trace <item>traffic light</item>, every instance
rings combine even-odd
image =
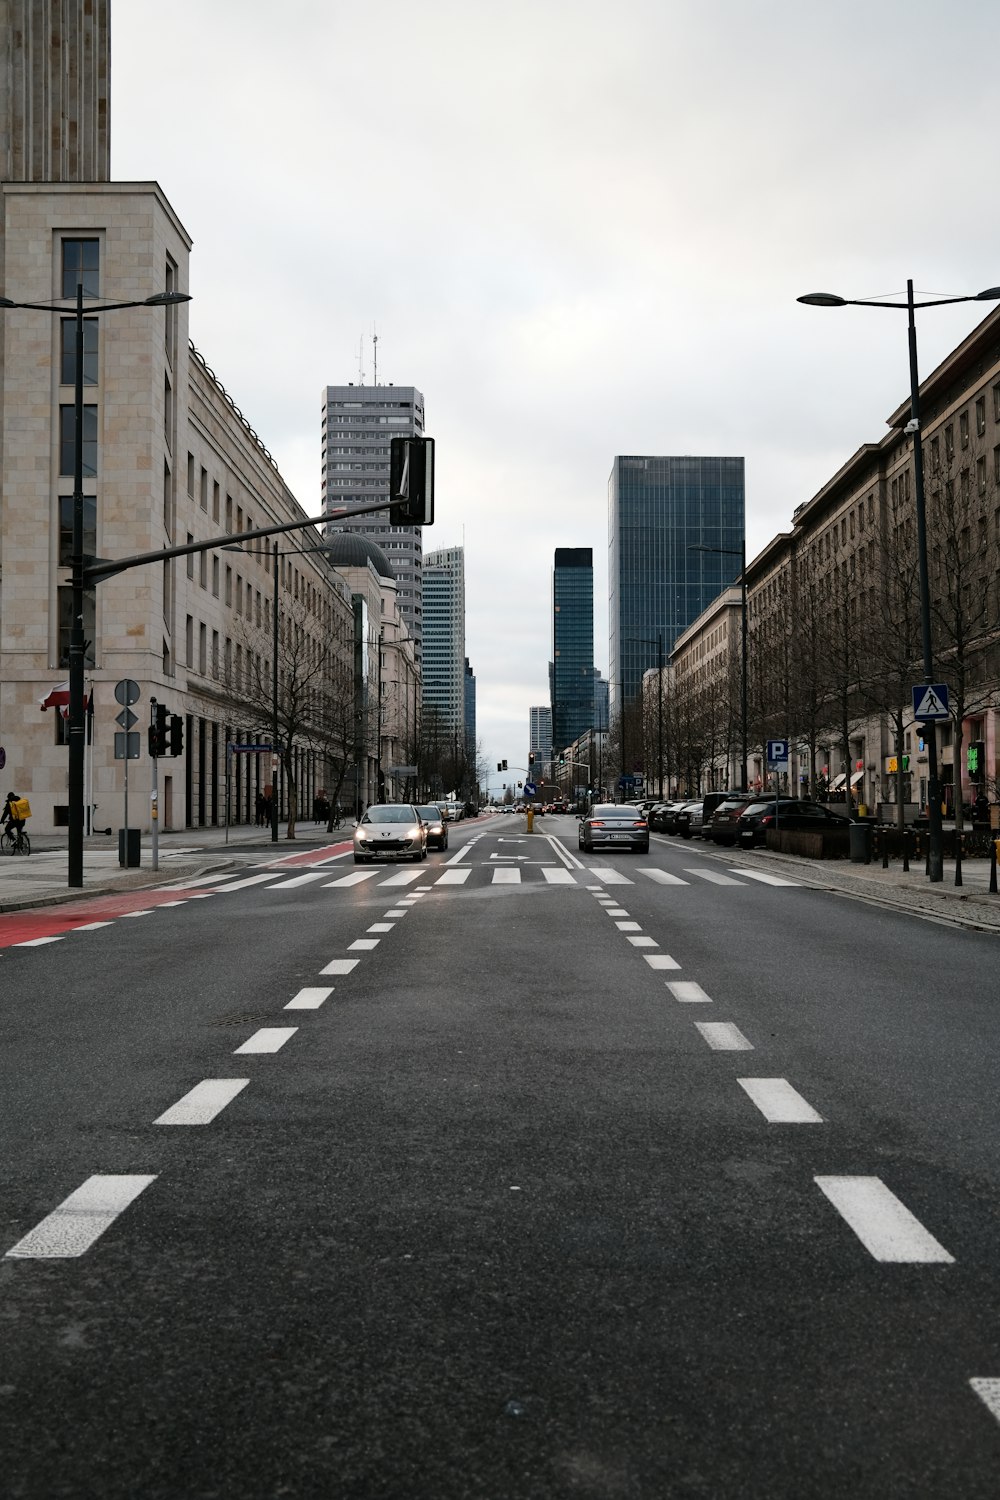
[[[167,710],[165,705],[153,702],[151,706],[151,719],[149,727],[148,747],[150,756],[156,758],[167,754]]]
[[[528,759],[529,763],[529,767],[533,767],[535,759],[534,751],[529,751]]]
[[[973,742],[967,748],[967,770],[971,776],[978,777],[982,775],[985,765],[985,742]]]
[[[434,440],[426,437],[393,437],[390,442],[390,517],[393,524],[412,525],[432,525],[434,518]]]
[[[169,719],[169,752],[171,756],[180,756],[183,751],[183,731],[184,727],[183,718],[178,715],[171,715]]]
[[[559,762],[560,766],[565,765],[565,754],[560,754],[559,758]]]
[[[498,761],[497,766],[498,773],[503,771],[503,763]]]

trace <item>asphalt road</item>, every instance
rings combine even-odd
[[[0,958],[0,1489],[4,1497],[497,1497],[984,1497],[1000,1494],[1000,1171],[996,1101],[997,941],[790,884],[764,883],[761,861],[655,837],[650,855],[580,856],[574,819],[545,819],[529,840],[513,817],[453,828],[451,848],[420,866],[354,868],[348,856],[278,873],[257,854],[229,878],[49,912]]]

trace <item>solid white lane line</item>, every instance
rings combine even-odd
[[[326,988],[318,987],[305,987],[298,992],[284,1008],[289,1009],[318,1009],[334,991],[333,987]]]
[[[1000,1379],[993,1377],[971,1378],[969,1384],[995,1418],[1000,1422]]]
[[[628,884],[635,884],[630,878],[614,869],[592,867],[590,873],[602,880],[605,885]]]
[[[709,1047],[713,1050],[753,1050],[753,1046],[734,1023],[699,1023],[694,1023]]]
[[[321,975],[340,976],[350,974],[361,960],[355,959],[334,959],[320,970]]]
[[[797,887],[799,882],[759,871],[740,867],[732,867],[732,873],[753,880],[772,886],[783,887]]]
[[[197,1085],[153,1122],[159,1125],[198,1125],[210,1123],[249,1083],[250,1079],[208,1079]]]
[[[682,1003],[711,1003],[711,998],[698,983],[691,981],[667,981],[666,986],[676,1000]],[[676,964],[672,966],[679,969],[680,965]]]
[[[76,932],[93,931],[113,925],[112,921],[98,921],[87,924],[83,924],[71,930]]]
[[[391,922],[381,922],[372,924],[365,930],[369,933],[386,933],[392,931],[395,924]]]
[[[492,880],[492,884],[521,884],[521,872],[519,868],[498,868],[493,871]]]
[[[634,936],[626,935],[627,942],[633,946],[639,948],[654,948],[658,946],[657,941],[648,936]]]
[[[576,881],[570,868],[555,868],[543,867],[543,876],[546,882],[552,884],[563,884],[575,885]]]
[[[438,879],[436,883],[439,885],[448,884],[463,884],[468,880],[472,873],[471,869],[466,868],[462,869],[446,870]]]
[[[473,839],[456,852],[452,857],[444,862],[446,864],[450,866],[458,864],[471,850],[477,840]]]
[[[261,883],[275,880],[276,876],[273,870],[263,874],[259,874],[228,882],[217,886],[213,892],[200,893],[204,895],[214,894],[218,892],[224,892],[237,891]]]
[[[325,879],[329,872],[325,868],[296,876],[292,878],[279,880],[269,888],[276,891],[298,888]]]
[[[354,941],[348,945],[348,951],[370,951],[374,949],[379,945],[380,939],[376,938],[371,939],[367,938],[363,938]]]
[[[62,940],[65,934],[59,934],[57,935],[47,936],[34,939],[21,941],[11,945],[19,947],[29,947],[40,946],[60,941]]]
[[[737,886],[741,883],[728,876],[713,870],[697,868],[686,869],[686,873],[694,875],[710,883],[721,886]]]
[[[411,870],[409,871],[400,871],[380,882],[380,886],[392,887],[409,885],[423,878],[423,872],[419,870]]]
[[[81,1256],[154,1179],[156,1175],[92,1175],[6,1253],[8,1258],[67,1258]]]
[[[619,921],[614,922],[616,927],[619,931],[632,931],[637,932],[641,931],[641,927],[639,923],[634,921]]]
[[[651,968],[659,970],[670,969],[676,969],[680,967],[678,963],[668,955],[662,954],[651,954],[649,955],[643,955],[647,963]]]
[[[641,868],[638,872],[656,883],[674,886],[686,886],[691,883],[658,868]]]
[[[573,855],[569,851],[555,835],[546,835],[547,840],[556,854],[569,869],[584,869],[582,862]]]
[[[333,881],[329,881],[324,888],[351,887],[371,879],[379,872],[375,868],[368,868],[354,871]]]
[[[815,1176],[814,1181],[876,1260],[895,1263],[953,1263],[954,1259],[878,1177],[862,1176]]]
[[[259,1029],[239,1047],[235,1050],[233,1055],[249,1054],[276,1053],[297,1031],[297,1027],[272,1027]]]
[[[768,1121],[772,1123],[822,1123],[822,1117],[784,1078],[741,1078],[736,1080]]]

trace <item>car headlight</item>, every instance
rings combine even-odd
[[[420,833],[420,829],[418,825],[417,827],[410,827],[407,831],[406,837],[411,840],[417,839]]]
[[[355,830],[354,836],[355,840],[360,840],[364,838],[365,834],[365,830],[359,825]]]

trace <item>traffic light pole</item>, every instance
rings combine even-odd
[[[153,872],[158,870],[158,828],[159,824],[158,815],[158,756],[153,756],[152,761],[151,814],[151,843],[152,865]]]

